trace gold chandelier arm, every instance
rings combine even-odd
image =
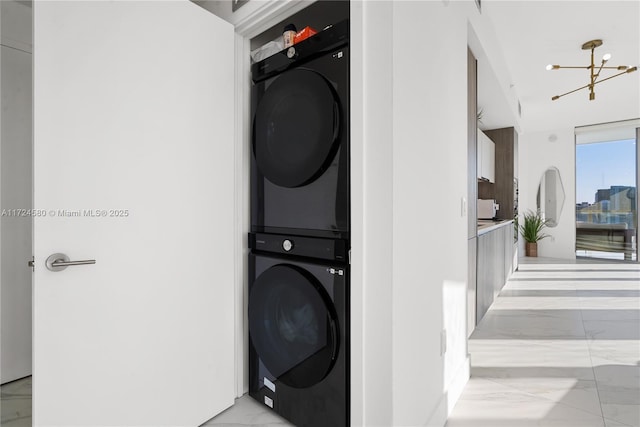
[[[597,80],[600,74],[601,70],[606,69],[611,69],[621,70],[626,70],[629,68],[628,67],[623,65],[621,66],[609,66],[605,67],[604,64],[607,62],[603,60],[597,72],[594,77],[594,82]]]
[[[592,67],[590,66],[567,66],[553,65],[553,68],[551,69],[588,69]]]
[[[597,79],[599,78],[601,70],[602,70],[604,65],[607,62],[603,60],[600,66],[595,74],[593,79],[593,83],[595,84]]]
[[[591,84],[587,84],[587,85],[580,87],[576,89],[563,94],[554,96],[552,97],[552,101],[559,99],[559,98],[575,92],[579,91],[579,90],[587,88],[591,86]]]
[[[623,65],[621,66],[614,66],[600,67],[600,69],[609,69],[624,70],[628,69],[628,66]]]
[[[606,78],[594,83],[595,84],[593,85],[598,84],[611,79],[618,76],[636,71],[637,69],[637,67],[633,67],[612,76]]]
[[[556,100],[562,97],[567,95],[578,91],[582,89],[588,88],[596,85],[597,84],[604,82],[613,78],[624,74],[633,72],[637,70],[636,66],[633,67],[628,69],[627,70],[604,79],[599,81],[592,84],[588,84],[566,93],[552,97],[552,100]]]
[[[589,69],[591,68],[590,64],[589,66],[567,66],[553,65],[551,69],[553,70],[558,69]],[[629,67],[622,65],[620,66],[603,66],[599,68],[601,69],[610,69],[625,70]]]

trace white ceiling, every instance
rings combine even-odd
[[[545,70],[547,64],[586,66],[590,63],[590,51],[581,50],[582,43],[594,39],[602,39],[604,43],[594,52],[597,63],[606,52],[612,55],[608,65],[640,65],[640,2],[636,0],[628,1],[497,1],[483,0],[482,11],[492,23],[505,58],[513,87],[522,107],[520,129],[525,132],[540,131],[616,121],[640,117],[640,72],[626,74],[595,86],[596,100],[589,101],[588,90],[584,89],[551,102],[551,98],[589,83],[589,73],[587,69]],[[510,112],[503,95],[498,95],[498,84],[489,67],[478,60],[478,103],[484,109],[483,129],[516,125],[514,115]],[[603,70],[600,79],[614,74],[617,70]]]

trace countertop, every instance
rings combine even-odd
[[[482,235],[495,230],[499,228],[513,223],[513,219],[508,220],[500,220],[496,221],[492,220],[477,220],[478,227],[477,228],[477,236]]]

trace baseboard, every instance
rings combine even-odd
[[[470,377],[470,359],[468,355],[463,363],[462,363],[453,379],[447,388],[447,417],[450,415],[455,405],[459,399]]]
[[[445,427],[448,417],[461,395],[470,377],[470,359],[468,355],[465,360],[458,369],[452,380],[448,385],[446,391],[441,397],[434,411],[425,425],[427,427]]]
[[[448,413],[447,408],[447,404],[448,400],[447,397],[447,393],[443,393],[437,405],[429,419],[425,425],[425,427],[444,427],[447,420]]]

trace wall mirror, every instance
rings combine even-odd
[[[565,200],[565,194],[559,170],[555,167],[549,167],[543,174],[539,184],[537,195],[537,209],[547,221],[547,226],[552,227],[557,227]]]

